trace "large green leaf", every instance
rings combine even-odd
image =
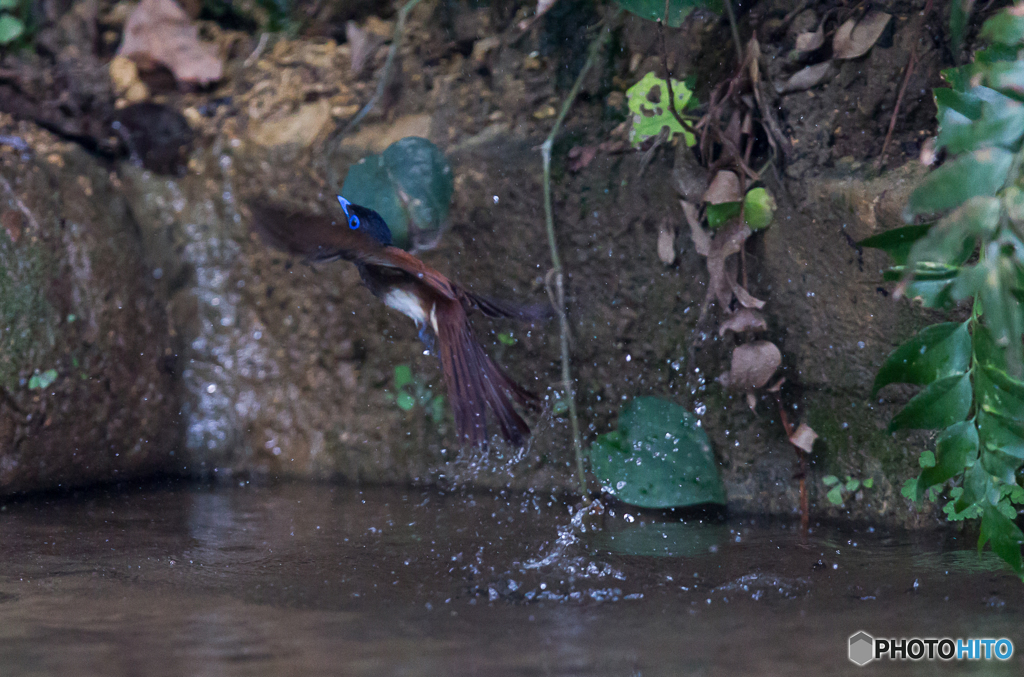
[[[902,410],[894,416],[889,425],[889,432],[907,428],[922,429],[942,429],[967,418],[972,402],[972,390],[969,374],[946,377],[933,382],[912,398]]]
[[[1013,160],[1013,154],[1001,148],[987,148],[963,155],[932,172],[911,195],[906,210],[908,220],[916,214],[942,212],[957,206],[975,196],[992,195],[1002,187]]]
[[[990,237],[998,227],[1001,210],[1001,202],[994,197],[980,196],[972,198],[957,208],[932,227],[926,236],[914,243],[911,249],[910,260],[912,265],[918,262],[936,263],[952,266],[962,265],[974,252],[978,239]]]
[[[454,190],[454,179],[450,166],[441,151],[429,140],[418,137],[405,137],[389,146],[381,155],[368,156],[350,168],[342,188],[342,194],[350,201],[374,209],[384,218],[392,232],[395,245],[404,248],[427,248],[434,245],[447,221],[451,198]]]
[[[927,234],[933,224],[926,224],[922,225],[913,225],[892,229],[857,242],[859,246],[884,250],[892,258],[895,265],[903,265],[907,262],[912,245]]]
[[[983,40],[990,43],[998,43],[1008,45],[1016,45],[1024,41],[1024,15],[1020,15],[1013,10],[999,11],[983,24],[979,37]]]
[[[0,45],[7,45],[20,37],[24,34],[25,28],[24,23],[19,19],[7,13],[0,15]]]
[[[983,512],[978,545],[979,552],[989,542],[992,550],[1010,565],[1018,575],[1024,573],[1024,565],[1021,554],[1021,544],[1024,540],[1024,535],[1014,522],[1001,513],[992,505],[986,505]]]
[[[986,82],[989,86],[1017,99],[1024,98],[1024,62],[1013,60],[1015,61],[1001,61],[990,64],[986,69],[987,73]]]
[[[1012,148],[1024,134],[1024,104],[1004,96],[1006,100],[995,104],[986,102],[982,104],[982,114],[980,119],[972,122],[954,112],[947,111],[940,121],[941,130],[936,140],[936,148],[946,148],[949,153],[957,154],[974,149],[990,146],[999,146]]]
[[[721,6],[721,0],[671,0],[668,4],[667,25],[674,28],[681,26],[684,19],[692,10],[698,7],[709,7],[717,12]],[[621,8],[642,18],[654,21],[664,20],[666,15],[666,4],[664,0],[615,0]]]
[[[975,379],[975,390],[977,394],[979,407],[983,410],[1006,418],[1024,423],[1024,383],[1011,377],[1004,371],[988,365],[977,365]]]
[[[949,376],[965,373],[970,366],[971,352],[971,340],[967,322],[959,323],[943,323],[927,327],[890,354],[876,376],[872,397],[884,386],[893,383],[905,383],[925,385]]]
[[[952,0],[950,4],[950,40],[953,54],[955,59],[961,48],[971,12],[974,4],[974,0]]]
[[[639,397],[630,402],[620,414],[618,431],[599,436],[589,451],[593,471],[606,491],[625,503],[647,508],[667,508],[709,503],[726,504],[726,498],[716,461],[707,437],[694,416],[677,404],[654,397]]]
[[[961,421],[947,428],[939,437],[936,443],[936,463],[933,467],[925,469],[921,474],[917,486],[917,500],[922,500],[925,490],[934,485],[941,484],[964,471],[968,458],[977,454],[979,446],[979,436],[973,421]]]

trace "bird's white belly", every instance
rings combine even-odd
[[[384,295],[382,299],[387,306],[400,312],[411,318],[419,328],[428,322],[437,332],[436,313],[436,303],[428,315],[417,296],[409,291],[401,289],[393,289]]]

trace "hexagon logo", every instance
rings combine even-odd
[[[859,666],[864,666],[873,659],[873,650],[874,638],[862,630],[849,637],[849,659]]]

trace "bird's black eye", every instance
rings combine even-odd
[[[354,214],[349,217],[349,227],[354,230],[359,228],[360,224],[360,218]]]

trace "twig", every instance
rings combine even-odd
[[[572,381],[569,344],[569,334],[570,330],[565,301],[565,287],[563,270],[556,239],[551,194],[551,158],[553,142],[586,77],[611,33],[609,20],[591,44],[587,60],[577,77],[556,118],[551,131],[541,147],[543,166],[543,185],[546,231],[550,249],[554,282],[554,303],[560,326],[561,373],[567,401],[573,436],[573,442],[580,495],[587,497],[587,486],[580,430],[575,400],[575,389]]]
[[[263,32],[256,47],[243,63],[243,68],[248,68],[259,58],[266,46],[269,36],[269,32]]]
[[[680,112],[676,109],[676,105],[672,81],[672,72],[669,67],[668,63],[665,32],[665,26],[668,22],[669,6],[670,0],[665,0],[664,20],[659,20],[658,23],[661,46],[662,63],[666,78],[668,94],[668,106],[674,117],[684,130],[696,136],[693,125],[687,120],[683,118]]]
[[[723,0],[723,4],[728,18],[737,57],[737,63],[741,68],[744,62],[742,46],[740,41],[736,19],[731,3],[732,0]]]
[[[379,101],[383,96],[387,86],[404,31],[405,22],[408,14],[421,0],[409,0],[399,10],[393,35],[392,40],[381,76],[374,94],[367,103],[346,126],[341,135],[345,135],[354,130]]]
[[[40,230],[39,222],[13,189],[11,185],[6,178],[0,176],[0,184],[11,197],[15,204],[25,217],[29,223],[34,233],[38,234]]]
[[[890,142],[904,95],[911,75],[916,65],[916,45],[914,45],[911,50],[910,58],[907,65],[904,79],[899,91],[890,121],[888,129],[881,152],[876,162],[875,169],[879,170],[882,166],[884,162],[886,152]]]

